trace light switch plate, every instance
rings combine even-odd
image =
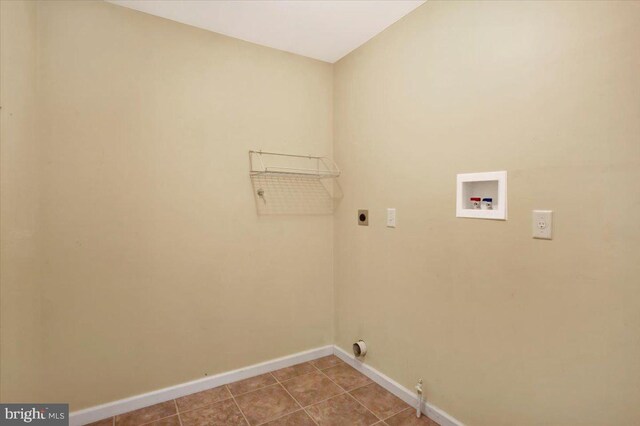
[[[553,212],[549,210],[534,210],[532,220],[532,230],[533,238],[542,239],[552,239],[552,216]]]
[[[396,209],[394,208],[388,208],[387,211],[387,222],[386,226],[388,227],[395,228],[396,226]]]

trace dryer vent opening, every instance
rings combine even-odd
[[[367,349],[365,342],[362,340],[356,341],[358,342],[353,343],[353,351],[354,355],[358,358],[362,357],[366,355]]]

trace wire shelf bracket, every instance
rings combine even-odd
[[[262,215],[329,215],[333,213],[337,201],[342,198],[342,191],[336,178],[340,175],[341,171],[333,160],[325,156],[302,155],[257,151],[251,150],[249,154],[250,164],[250,177],[254,192],[257,214]]]
[[[334,178],[339,177],[341,172],[336,163],[328,157],[324,156],[301,155],[249,150],[250,162],[250,176],[272,175],[275,176],[295,176],[321,179]]]

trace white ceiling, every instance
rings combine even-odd
[[[129,0],[106,0],[112,3],[179,22],[258,44],[333,63],[373,37],[423,3],[424,0],[302,0],[295,1],[281,0]]]

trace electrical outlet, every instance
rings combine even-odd
[[[369,222],[368,214],[368,210],[361,209],[359,210],[358,211],[358,225],[361,226],[368,226],[368,220]]]
[[[534,210],[532,218],[532,230],[533,238],[542,239],[552,239],[552,211],[548,210]]]

